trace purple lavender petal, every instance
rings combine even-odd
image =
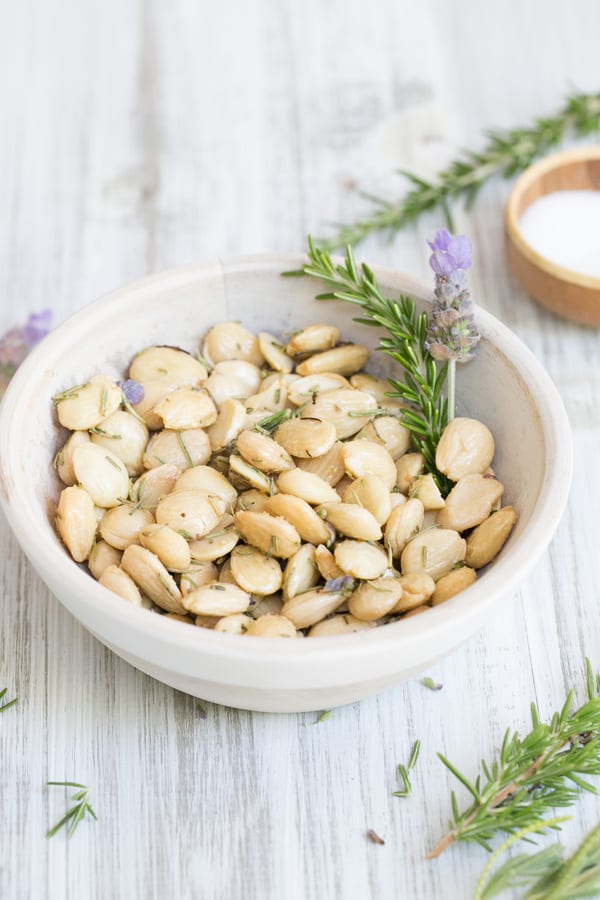
[[[144,398],[145,393],[142,385],[136,381],[131,379],[117,382],[129,404],[134,406],[141,402]]]
[[[34,313],[30,315],[28,320],[23,329],[23,338],[26,344],[31,348],[41,341],[50,331],[52,319],[52,312],[49,308],[39,313]]]
[[[323,590],[325,592],[338,592],[350,589],[354,586],[354,580],[350,575],[345,575],[340,577],[332,579],[328,579],[325,583]]]
[[[459,235],[451,239],[450,245],[448,249],[450,253],[454,256],[456,264],[455,269],[466,269],[472,266],[472,247],[471,240],[465,235]]]
[[[455,259],[450,253],[440,250],[436,250],[431,256],[429,261],[431,267],[436,274],[440,276],[449,276],[456,268]]]
[[[429,241],[427,242],[430,248],[434,251],[438,250],[445,251],[449,250],[451,245],[452,237],[447,229],[439,229],[436,233],[433,242]]]

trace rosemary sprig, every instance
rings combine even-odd
[[[46,783],[51,786],[74,787],[78,789],[71,799],[75,803],[59,821],[47,832],[46,837],[51,838],[65,825],[69,822],[68,834],[70,838],[87,813],[96,821],[97,817],[89,802],[89,797],[91,788],[78,783],[70,782],[60,782],[50,781]]]
[[[492,856],[482,873],[476,887],[472,900],[489,900],[508,890],[527,887],[526,900],[573,900],[596,897],[600,894],[600,825],[596,826],[585,838],[572,855],[565,860],[563,847],[558,842],[532,854],[521,854],[509,859],[493,872],[493,867],[498,859],[516,840],[527,837],[546,828],[554,827],[570,817],[563,817],[548,821],[543,820],[522,829],[509,837]]]
[[[472,803],[461,812],[453,791],[451,797],[453,815],[448,832],[427,857],[435,858],[456,841],[474,841],[489,850],[489,842],[498,832],[513,833],[540,820],[555,807],[568,807],[574,803],[582,791],[598,792],[586,778],[591,775],[600,775],[600,676],[593,674],[590,662],[586,659],[586,677],[588,701],[572,712],[573,691],[569,692],[562,709],[554,714],[548,723],[541,723],[536,705],[531,706],[532,730],[522,738],[516,733],[506,732],[498,759],[489,765],[482,761],[483,781],[481,774],[472,782],[439,753],[439,758],[472,795]]]
[[[447,365],[438,366],[425,347],[428,320],[426,312],[417,314],[414,301],[405,295],[396,300],[383,296],[371,269],[364,262],[358,269],[351,248],[346,247],[345,264],[335,264],[328,252],[317,247],[309,236],[308,263],[300,271],[286,274],[302,274],[317,278],[326,283],[332,290],[317,295],[317,299],[335,299],[347,301],[359,307],[362,313],[353,320],[361,324],[385,329],[389,334],[379,340],[379,349],[400,364],[404,370],[404,382],[391,378],[389,396],[410,404],[400,412],[400,421],[411,433],[416,448],[423,454],[427,470],[432,473],[445,497],[452,484],[435,466],[435,452],[442,432],[448,421],[448,405],[442,391],[446,379]]]
[[[410,779],[409,773],[415,766],[419,756],[421,745],[421,741],[417,739],[412,748],[408,764],[407,765],[401,764],[397,767],[403,782],[403,789],[401,790],[392,792],[392,796],[404,798],[408,797],[412,792],[412,785]]]
[[[18,702],[18,698],[13,698],[12,700],[8,701],[2,705],[0,705],[0,713],[5,711],[14,705]],[[8,688],[4,688],[0,693],[0,703],[8,692]]]
[[[357,244],[373,232],[384,231],[392,235],[424,214],[435,209],[441,209],[448,220],[448,226],[452,230],[449,202],[463,195],[469,208],[480,189],[493,176],[500,175],[508,179],[528,167],[533,161],[558,145],[569,130],[577,137],[582,137],[600,129],[600,94],[577,94],[570,97],[554,117],[536,118],[531,126],[502,131],[496,130],[486,132],[487,142],[480,152],[467,151],[440,172],[433,181],[428,181],[408,172],[401,172],[413,186],[399,202],[392,203],[376,197],[369,197],[375,204],[375,211],[355,222],[341,227],[336,234],[320,242],[322,249],[331,250]]]

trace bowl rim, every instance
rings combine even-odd
[[[116,309],[123,315],[123,303],[165,285],[171,289],[218,273],[225,278],[230,274],[257,271],[279,273],[306,263],[303,254],[257,254],[168,269],[119,287],[77,311],[58,326],[32,351],[15,375],[0,406],[0,503],[23,550],[43,579],[45,572],[59,573],[64,590],[80,597],[77,602],[94,608],[100,616],[109,616],[139,639],[237,662],[264,662],[267,646],[269,662],[292,669],[301,661],[337,663],[362,660],[386,649],[401,660],[403,647],[424,651],[434,645],[437,638],[458,629],[465,634],[447,650],[474,634],[485,612],[503,595],[511,592],[533,567],[550,542],[567,501],[572,476],[573,452],[569,421],[561,399],[548,373],[524,343],[494,316],[480,307],[477,311],[480,332],[517,370],[533,402],[542,425],[545,447],[545,469],[543,487],[533,509],[527,529],[486,574],[460,595],[420,616],[354,634],[325,637],[314,641],[277,641],[258,637],[249,642],[232,635],[196,627],[162,617],[159,630],[154,612],[128,604],[95,581],[84,569],[73,562],[59,543],[52,543],[32,528],[19,488],[19,472],[11,445],[11,433],[18,433],[19,400],[36,382],[44,368],[44,357],[56,354],[64,343],[71,344],[81,330],[89,331],[91,321],[111,316]],[[388,267],[372,266],[375,276],[387,291],[407,293],[420,300],[431,301],[431,284]],[[553,466],[547,465],[552,454]]]
[[[588,160],[600,160],[600,145],[557,152],[529,166],[519,177],[510,191],[505,210],[505,227],[508,236],[518,250],[533,266],[554,278],[593,291],[600,291],[600,276],[590,276],[561,265],[538,252],[525,238],[519,224],[520,218],[518,212],[522,196],[529,187],[547,173],[574,162],[584,162]]]

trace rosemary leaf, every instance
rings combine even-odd
[[[50,786],[73,787],[78,789],[76,793],[72,795],[71,800],[76,804],[67,811],[67,813],[46,833],[46,838],[51,838],[64,826],[69,823],[67,835],[71,837],[76,829],[87,813],[96,821],[97,817],[89,802],[89,796],[92,789],[79,783],[65,781],[65,782],[50,781],[46,783]]]
[[[567,133],[571,132],[577,137],[583,137],[600,129],[600,94],[576,94],[569,97],[555,116],[535,119],[531,126],[502,131],[494,130],[486,133],[487,142],[479,152],[468,151],[453,161],[432,180],[428,181],[408,172],[401,172],[412,187],[398,203],[391,203],[379,198],[369,198],[376,203],[373,212],[353,223],[341,227],[337,233],[318,243],[323,250],[330,251],[350,245],[356,245],[370,234],[382,231],[392,235],[416,220],[423,214],[440,208],[447,215],[450,200],[465,197],[467,208],[471,205],[480,189],[488,180],[497,175],[510,178],[527,168],[532,162],[558,145]]]

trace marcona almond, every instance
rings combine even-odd
[[[258,340],[254,334],[237,322],[225,322],[213,326],[207,334],[203,344],[202,355],[213,365],[223,361],[234,360],[244,360],[260,367],[265,363],[260,349]]]
[[[517,520],[517,516],[512,506],[506,506],[495,512],[474,529],[467,539],[467,545],[466,564],[476,569],[481,568],[493,560],[501,550],[508,538]]]
[[[180,588],[183,595],[204,585],[217,581],[219,573],[213,562],[207,562],[192,560],[189,568],[180,574]]]
[[[177,571],[187,570],[191,561],[190,547],[182,535],[166,525],[154,524],[142,529],[139,536],[141,545],[155,553],[168,570]]]
[[[402,574],[406,575],[418,572],[424,572],[436,580],[448,572],[457,564],[464,560],[466,552],[466,541],[454,530],[438,528],[432,528],[424,532],[420,533],[407,544],[401,555],[401,564]]]
[[[345,574],[337,564],[333,554],[326,546],[321,544],[316,547],[314,551],[314,557],[319,572],[325,580],[335,579],[341,577]],[[318,579],[314,582],[317,583]]]
[[[214,452],[224,449],[233,443],[245,426],[247,417],[245,405],[237,399],[227,399],[221,405],[216,422],[207,428],[207,434],[209,438],[211,447]]]
[[[100,375],[94,377],[85,384],[70,388],[53,398],[55,403],[58,419],[62,426],[72,431],[80,430],[84,431],[98,426],[118,409],[122,401],[122,395],[121,390],[112,378]]]
[[[336,326],[321,323],[317,323],[306,327],[294,333],[290,339],[286,347],[287,354],[291,357],[297,357],[306,354],[311,354],[333,348],[338,343],[340,335],[339,330]]]
[[[408,451],[411,441],[411,436],[409,430],[400,424],[400,422],[394,416],[379,416],[372,420],[372,426],[377,436],[387,450],[394,461],[396,461]]]
[[[315,402],[302,409],[301,418],[316,418],[334,425],[338,439],[343,440],[357,433],[377,409],[377,401],[369,394],[354,390],[339,389],[318,393]]]
[[[377,475],[368,475],[356,479],[348,486],[343,494],[343,503],[355,503],[369,511],[374,517],[380,526],[385,524],[392,512],[391,494],[385,483]]]
[[[401,598],[403,590],[400,579],[391,577],[386,578],[378,577],[362,584],[353,592],[349,599],[348,604],[349,611],[356,619],[364,621],[374,621],[390,613]]]
[[[265,511],[266,504],[270,495],[255,488],[251,488],[239,494],[236,506],[234,511],[245,510],[249,510],[257,512]]]
[[[266,361],[272,369],[286,373],[291,373],[294,365],[294,362],[286,352],[285,347],[272,335],[266,332],[260,332],[258,336],[259,347],[262,354]]]
[[[390,491],[396,484],[396,467],[394,461],[387,450],[383,445],[365,440],[353,440],[344,444],[343,451],[346,471],[353,479],[370,475],[375,475],[383,481]]]
[[[57,453],[54,460],[54,466],[60,478],[66,486],[72,486],[76,484],[77,480],[73,467],[72,461],[73,453],[77,447],[90,442],[90,434],[86,431],[75,431],[69,437],[62,447]]]
[[[129,475],[134,476],[139,475],[143,470],[143,455],[149,439],[149,432],[146,425],[129,412],[117,410],[94,429],[91,438],[92,442],[111,450],[125,465]]]
[[[142,606],[142,598],[138,587],[128,574],[121,568],[117,565],[109,565],[103,572],[98,582],[112,592],[118,595],[134,606]]]
[[[405,574],[400,576],[399,581],[402,588],[402,594],[396,605],[392,611],[393,614],[398,614],[405,613],[426,603],[432,596],[435,590],[436,584],[431,576],[425,573],[416,572],[412,574]]]
[[[214,630],[219,632],[231,634],[242,635],[247,633],[249,628],[253,621],[250,617],[243,613],[237,613],[235,614],[230,614],[218,620],[214,626]]]
[[[163,419],[165,428],[173,430],[204,428],[215,423],[217,419],[217,409],[211,397],[207,391],[191,387],[180,387],[169,393],[154,407],[154,413]]]
[[[211,454],[211,448],[206,432],[201,429],[170,430],[165,429],[154,434],[149,442],[144,455],[144,466],[149,469],[164,465],[175,465],[181,470],[207,463]]]
[[[307,403],[315,403],[318,395],[325,392],[341,389],[341,388],[350,389],[350,382],[344,376],[331,372],[324,372],[297,378],[292,385],[289,386],[289,400],[296,406],[301,406]]]
[[[237,500],[237,491],[223,475],[210,466],[201,465],[190,468],[181,474],[174,487],[174,491],[187,490],[204,490],[221,497],[225,502],[227,508],[232,509]]]
[[[94,544],[87,561],[88,567],[90,572],[96,580],[99,580],[104,570],[112,565],[119,566],[122,554],[121,552],[103,540],[99,540]]]
[[[202,539],[191,542],[189,546],[191,554],[193,560],[206,562],[221,559],[229,554],[239,542],[239,536],[232,526],[221,530],[218,526],[215,530],[207,535]]]
[[[401,493],[407,494],[414,479],[424,472],[425,461],[422,453],[406,453],[396,461],[396,484]]]
[[[138,545],[131,545],[124,551],[120,566],[130,576],[140,589],[144,593],[157,605],[166,611],[179,614],[185,614],[186,610],[181,601],[181,592],[172,576],[154,553]]]
[[[325,481],[317,475],[297,468],[281,474],[277,480],[277,487],[279,491],[299,497],[308,503],[314,505],[329,501],[334,502],[340,499],[339,494]]]
[[[232,453],[229,458],[229,476],[234,485],[242,488],[248,485],[255,489],[263,492],[268,495],[274,492],[274,482],[269,476],[252,465],[240,456]]]
[[[91,442],[82,444],[73,452],[73,468],[78,481],[86,490],[96,506],[107,508],[119,505],[129,494],[129,478],[127,470],[123,462],[113,453],[105,448]]]
[[[246,542],[275,557],[286,559],[293,555],[300,547],[301,543],[300,537],[296,529],[289,523],[280,517],[272,516],[266,512],[238,511],[235,516],[235,522],[237,528]]]
[[[168,495],[160,501],[156,509],[156,523],[165,524],[189,540],[197,540],[210,533],[214,529],[226,510],[226,504],[222,497],[203,490],[176,491]]]
[[[369,356],[369,349],[363,345],[353,344],[348,344],[318,353],[310,357],[296,367],[296,371],[299,375],[304,376],[315,374],[332,372],[345,376],[351,375],[361,370],[367,363]]]
[[[140,382],[143,392],[143,397],[139,402],[133,405],[133,409],[144,421],[149,430],[154,431],[160,431],[163,427],[163,421],[154,411],[155,406],[169,393],[177,388],[177,384],[154,379],[149,381]]]
[[[312,544],[305,544],[289,558],[283,574],[283,594],[287,601],[298,594],[308,590],[316,585],[319,580],[319,571],[317,567],[315,555],[316,551]]]
[[[297,638],[296,628],[289,618],[282,615],[265,615],[256,620],[252,620],[246,633],[250,636],[272,638]]]
[[[408,500],[404,503],[394,507],[385,525],[385,543],[394,558],[399,558],[409,540],[417,534],[423,526],[424,508],[420,500],[414,498]]]
[[[236,582],[243,590],[255,595],[267,595],[275,593],[282,586],[283,574],[280,566],[276,559],[267,556],[255,547],[243,545],[239,545],[232,551],[230,559],[231,572]]]
[[[324,590],[309,590],[286,601],[282,609],[282,614],[293,622],[296,628],[306,628],[315,624],[337,609],[342,604],[345,595],[341,591],[331,592]]]
[[[270,416],[273,412],[280,412],[286,408],[287,402],[287,388],[284,376],[279,375],[277,379],[270,383],[269,387],[265,387],[258,393],[250,396],[244,401],[245,409],[248,420],[248,427],[252,427],[266,417]]]
[[[325,637],[343,634],[348,634],[360,631],[370,630],[376,626],[373,622],[362,621],[347,613],[342,613],[323,620],[310,628],[308,635],[310,637]]]
[[[476,572],[467,565],[453,570],[440,578],[437,582],[432,597],[432,605],[435,606],[445,602],[465,589],[475,582],[476,578]]]
[[[261,597],[261,596],[252,597],[248,613],[253,619],[257,619],[267,615],[279,615],[283,606],[282,594],[278,592],[275,594]]]
[[[382,536],[381,528],[372,514],[367,510],[353,503],[332,502],[321,505],[318,511],[325,519],[331,523],[336,530],[348,537],[364,541],[378,541]]]
[[[381,547],[361,540],[345,540],[337,543],[334,552],[335,561],[344,574],[363,580],[370,580],[380,578],[388,568],[388,560],[387,555]]]
[[[333,424],[315,419],[303,419],[295,418],[283,423],[275,431],[274,438],[291,456],[312,459],[318,457],[322,457],[330,451],[336,440],[336,433]]]
[[[180,469],[176,465],[166,464],[148,470],[134,482],[131,492],[131,496],[134,503],[145,509],[155,509],[161,499],[172,491],[181,473]]]
[[[129,371],[129,377],[137,382],[160,381],[178,385],[197,385],[203,383],[206,379],[208,374],[205,366],[188,353],[180,349],[166,346],[153,346],[146,349],[137,354],[131,364]]]
[[[143,529],[154,523],[154,517],[150,511],[145,509],[135,509],[128,505],[120,505],[107,510],[99,525],[99,531],[104,541],[118,550],[122,551],[131,544],[140,543],[140,534]]]
[[[332,487],[336,487],[343,477],[345,473],[343,451],[343,445],[340,441],[336,441],[328,452],[322,456],[312,459],[296,458],[297,467],[307,472],[310,472],[318,476]]]
[[[235,585],[218,582],[214,582],[203,586],[186,594],[183,598],[184,607],[190,612],[200,615],[221,617],[231,614],[247,612],[250,601],[250,594]]]
[[[90,496],[83,488],[76,486],[70,486],[63,489],[60,496],[56,514],[56,523],[59,534],[75,562],[81,562],[88,558],[94,542],[97,524],[94,512],[94,503]]]
[[[463,417],[459,417],[452,420],[444,429],[436,450],[436,467],[453,481],[457,481],[466,475],[483,473],[491,463],[495,452],[494,439],[489,429],[481,421]]]
[[[470,474],[462,477],[454,486],[446,498],[444,507],[438,514],[438,524],[444,528],[449,528],[460,532],[478,525],[484,521],[490,514],[495,503],[500,500],[504,489],[502,484],[492,477],[475,474]]]
[[[268,498],[264,506],[265,511],[275,516],[281,516],[295,527],[302,540],[315,545],[328,542],[330,536],[328,528],[324,521],[306,501],[290,494],[278,493],[272,497]]]
[[[423,504],[425,511],[436,510],[442,509],[445,505],[444,499],[431,473],[418,476],[412,482],[409,489],[409,498],[418,498]]]
[[[246,461],[261,471],[267,473],[278,473],[294,468],[295,464],[285,449],[273,439],[257,431],[245,430],[237,438],[237,451]]]
[[[230,360],[217,363],[207,380],[205,386],[218,408],[228,399],[244,400],[258,391],[261,385],[262,378],[260,369],[252,363],[242,360]]]

